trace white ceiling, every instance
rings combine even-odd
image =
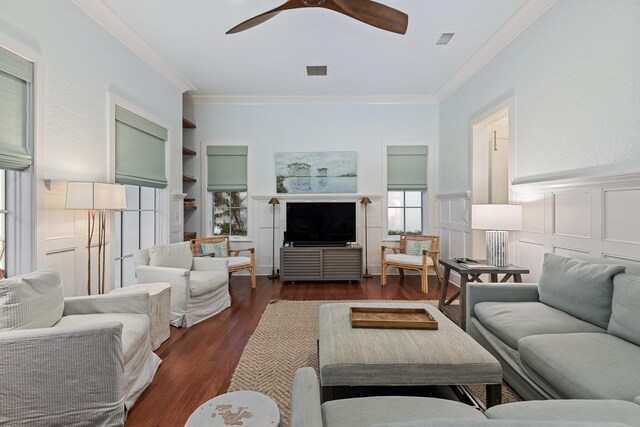
[[[285,0],[101,0],[104,4],[165,61],[195,87],[194,95],[229,96],[424,96],[436,94],[513,16],[528,0],[378,0],[380,2],[409,14],[409,27],[405,36],[380,30],[326,9],[310,8],[286,11],[258,26],[238,34],[224,35],[227,30],[246,19],[280,5]],[[305,65],[328,65],[328,77],[307,77]],[[443,32],[454,32],[455,36],[447,46],[436,46],[435,42]]]

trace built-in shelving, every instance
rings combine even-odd
[[[188,231],[189,223],[195,222],[191,218],[197,209],[198,199],[198,189],[193,184],[197,182],[194,166],[194,157],[197,156],[197,151],[193,148],[183,145],[182,149],[183,159],[183,174],[182,178],[183,184],[183,190],[187,195],[184,204],[184,240],[189,240],[197,237],[197,232],[193,231]],[[183,129],[195,129],[196,125],[188,119],[183,117]],[[186,143],[187,138],[187,134],[183,132],[183,143]]]

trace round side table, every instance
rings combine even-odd
[[[184,427],[217,427],[232,426],[255,427],[280,427],[281,423],[279,410],[275,402],[264,394],[253,391],[237,391],[220,395],[206,402],[193,412]]]
[[[170,336],[170,305],[171,285],[168,283],[161,282],[159,283],[153,283],[132,285],[114,289],[110,293],[126,293],[145,292],[149,293],[149,315],[151,322],[151,330],[150,332],[152,345],[152,349],[155,350]]]

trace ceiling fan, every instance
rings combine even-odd
[[[371,0],[289,0],[278,7],[251,18],[241,23],[229,30],[226,34],[231,34],[241,32],[263,23],[283,11],[308,7],[319,7],[335,11],[372,26],[388,31],[401,34],[405,34],[407,29],[408,21],[408,15],[398,10]]]

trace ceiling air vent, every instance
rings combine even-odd
[[[327,66],[308,66],[306,67],[307,71],[307,75],[310,76],[327,76]]]
[[[442,33],[442,34],[436,43],[436,45],[447,45],[451,39],[454,35],[454,33]]]

